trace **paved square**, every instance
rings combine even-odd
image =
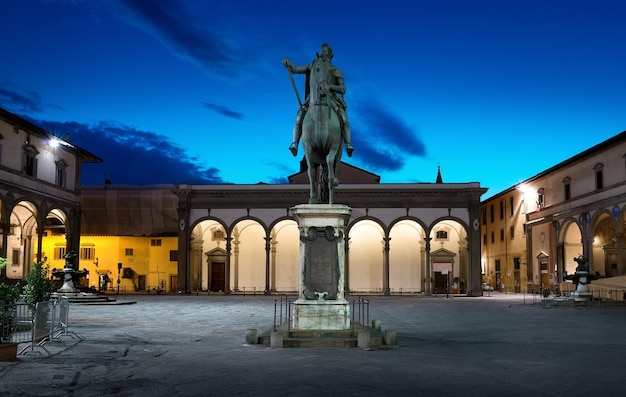
[[[272,349],[262,345],[245,345],[245,330],[255,327],[260,333],[272,327],[275,296],[130,296],[125,299],[138,301],[131,305],[104,306],[70,305],[70,329],[84,338],[81,342],[64,336],[64,344],[56,342],[45,344],[53,356],[30,353],[14,361],[0,362],[0,396],[154,396],[318,396],[341,395],[378,396],[400,395],[459,396],[527,396],[531,395],[618,396],[624,395],[626,382],[626,307],[592,306],[577,307],[542,304],[538,297],[494,293],[491,297],[370,297],[370,318],[382,320],[382,328],[397,331],[399,347],[369,351],[354,349]]]

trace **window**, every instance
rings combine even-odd
[[[515,232],[515,228],[514,226],[510,226],[510,239],[513,240],[514,238]]]
[[[571,187],[570,183],[571,179],[569,177],[565,177],[563,181],[564,193],[564,200],[569,200],[571,197]]]
[[[125,248],[125,256],[133,256],[134,254],[134,249],[132,248]]]
[[[178,251],[176,250],[170,250],[170,261],[173,262],[177,262],[178,260]]]
[[[483,245],[485,245],[486,247],[487,243],[487,234],[484,234],[483,237]]]
[[[446,240],[448,239],[448,235],[447,231],[444,230],[440,230],[436,232],[436,239],[439,240]]]
[[[22,170],[25,175],[33,177],[37,177],[37,161],[36,157],[39,153],[37,149],[32,145],[26,143],[23,147],[23,168]]]
[[[492,204],[490,207],[490,220],[492,224],[494,221],[494,207]]]
[[[514,270],[516,271],[520,271],[521,269],[521,261],[519,257],[514,257],[513,260],[514,266]]]
[[[504,229],[501,229],[500,232],[500,241],[504,241],[505,237]]]
[[[63,160],[62,159],[55,162],[56,165],[55,184],[60,187],[66,187],[67,171],[67,163]]]
[[[495,270],[496,272],[500,272],[501,270],[501,263],[500,259],[496,259],[495,262]]]
[[[510,215],[512,218],[514,215],[514,198],[512,195],[509,199]]]
[[[536,208],[536,212],[537,211],[541,210],[544,206],[545,205],[544,198],[544,188],[540,188],[537,192]]]
[[[500,220],[504,219],[504,213],[505,201],[503,200],[502,199],[499,203],[499,210]]]
[[[491,243],[493,244],[495,241],[495,236],[494,232],[491,232]]]
[[[80,259],[89,260],[91,260],[95,258],[95,247],[91,246],[93,247],[81,247],[80,250]]]
[[[20,252],[20,250],[18,249],[13,249],[12,251],[12,255],[11,262],[13,266],[19,266]]]
[[[482,211],[482,224],[485,225],[487,224],[487,215],[486,208],[483,208]]]
[[[64,246],[54,247],[54,258],[55,260],[64,259],[64,257],[66,254],[66,247]]]
[[[160,239],[151,239],[151,246],[154,247],[160,247],[162,244],[162,240]]]
[[[596,190],[604,189],[603,188],[603,164],[599,163],[594,166],[594,167],[596,183]]]

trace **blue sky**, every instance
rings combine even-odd
[[[0,106],[35,122],[102,158],[104,163],[83,165],[83,184],[101,184],[107,177],[115,184],[196,183],[286,183],[286,177],[298,171],[300,156],[295,158],[287,150],[298,105],[281,58],[289,56],[296,65],[310,63],[322,43],[330,43],[335,54],[333,61],[343,71],[347,88],[346,99],[355,149],[353,157],[342,160],[380,175],[382,183],[434,182],[439,165],[445,182],[478,182],[489,189],[485,199],[626,129],[626,2],[619,0],[453,0],[319,1],[313,2],[238,0],[3,0],[1,8],[2,61],[0,65]],[[304,92],[302,76],[295,76],[301,96]]]

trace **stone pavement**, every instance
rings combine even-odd
[[[82,340],[63,337],[64,343],[54,342],[44,345],[52,352],[51,356],[34,352],[19,356],[17,360],[0,362],[0,396],[314,396],[416,396],[561,396],[623,396],[626,392],[626,307],[554,305],[526,295],[492,293],[491,297],[370,297],[370,318],[382,320],[382,328],[397,331],[398,347],[368,351],[360,349],[274,349],[260,345],[245,345],[245,333],[248,328],[257,328],[260,333],[272,327],[275,296],[128,296],[137,304],[112,306],[70,305],[70,330],[82,336]]]

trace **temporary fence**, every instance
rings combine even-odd
[[[62,337],[67,336],[74,338],[83,339],[69,328],[69,300],[65,297],[60,297],[52,300],[37,303],[33,311],[27,303],[19,303],[8,305],[0,305],[0,329],[1,343],[10,343],[25,344],[18,354],[33,352],[51,354],[44,344],[54,341],[62,342]]]

